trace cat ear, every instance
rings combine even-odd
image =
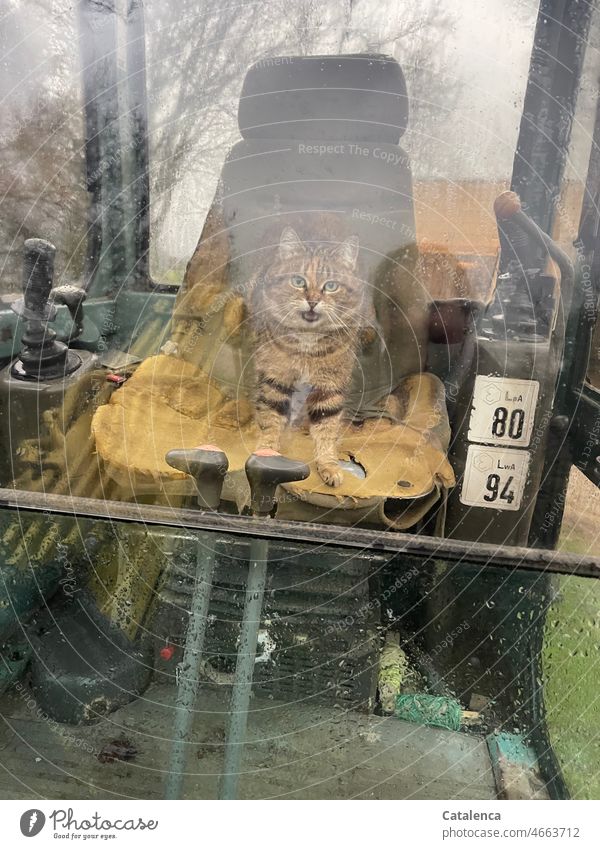
[[[293,228],[288,226],[282,232],[279,245],[279,254],[281,259],[287,260],[303,252],[304,248],[303,243]]]
[[[333,249],[331,253],[332,257],[344,263],[353,270],[356,266],[358,257],[359,241],[357,235],[353,235],[347,238]]]

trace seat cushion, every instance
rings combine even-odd
[[[245,461],[256,445],[256,432],[250,403],[228,399],[203,370],[177,357],[161,355],[145,360],[124,386],[112,395],[110,402],[97,410],[91,427],[106,474],[118,484],[124,494],[194,494],[192,479],[166,464],[165,453],[174,448],[190,448],[205,442],[215,443],[229,455],[229,471],[222,496],[241,507],[249,501],[244,469]],[[455,479],[445,455],[449,434],[441,384],[430,374],[407,377],[391,398],[382,399],[380,415],[355,425],[347,422],[340,446],[340,458],[352,459],[366,471],[363,479],[345,470],[343,484],[334,490],[323,484],[314,467],[312,439],[301,428],[287,429],[281,452],[311,464],[311,474],[307,481],[286,485],[290,495],[281,514],[293,518],[306,518],[307,507],[313,520],[332,521],[332,511],[357,511],[355,519],[364,517],[383,526],[407,527],[414,523]],[[410,509],[398,511],[395,505],[402,500]]]

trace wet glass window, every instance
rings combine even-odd
[[[210,207],[224,160],[240,137],[238,102],[247,70],[264,59],[264,77],[278,73],[287,82],[295,77],[289,58],[318,54],[376,53],[396,59],[407,82],[409,116],[387,116],[402,127],[395,134],[383,131],[384,118],[377,114],[380,132],[366,133],[363,115],[354,115],[363,132],[349,125],[337,132],[321,127],[319,138],[346,142],[372,141],[366,154],[344,152],[359,169],[379,169],[381,179],[393,183],[403,169],[412,173],[412,195],[418,240],[433,255],[429,290],[437,296],[484,295],[489,291],[498,242],[492,207],[495,196],[509,187],[532,46],[537,10],[535,3],[483,4],[468,10],[460,3],[427,2],[414,9],[389,0],[381,7],[382,13],[376,22],[364,4],[298,4],[284,11],[278,2],[241,10],[236,5],[195,14],[192,3],[162,4],[146,3],[147,36],[149,48],[148,89],[152,109],[150,145],[153,194],[152,225],[156,233],[152,250],[151,271],[158,282],[180,283]],[[436,246],[446,254],[455,276],[436,266]],[[257,99],[258,116],[253,116],[253,102],[246,102],[244,121],[261,119]],[[381,217],[373,229],[393,229],[394,219]],[[306,158],[344,157],[334,150],[320,154],[318,149]],[[378,141],[401,145],[402,151],[376,149]],[[310,129],[297,126],[288,136],[298,141]],[[289,122],[270,135],[283,140],[290,120],[280,116],[280,120]],[[267,139],[269,124],[247,134]],[[363,199],[357,188],[352,207],[360,214]],[[330,67],[322,71],[323,83],[331,87]],[[501,29],[512,34],[508,44],[496,36]],[[335,101],[343,97],[339,91],[329,96]],[[462,254],[469,255],[470,263],[461,263]],[[405,150],[410,155],[410,164],[402,159]],[[173,69],[186,68],[183,78]]]
[[[239,798],[415,798],[424,799],[598,798],[597,679],[593,659],[598,639],[598,580],[552,573],[549,558],[514,570],[505,559],[493,566],[481,556],[446,563],[310,542],[272,540],[268,547],[267,585],[254,657],[253,693],[235,790]],[[3,511],[0,527],[3,572],[11,587],[14,610],[28,627],[23,633],[6,607],[0,617],[3,668],[0,701],[3,740],[0,785],[4,797],[100,798],[212,798],[223,793],[224,758],[231,757],[230,711],[248,576],[248,536],[119,520],[106,521],[30,512],[18,517]],[[191,667],[188,644],[199,639],[189,612],[199,604],[199,575],[209,566],[210,613]],[[189,717],[182,757],[177,754],[175,704]],[[196,699],[180,703],[184,676],[202,681]],[[44,595],[51,599],[49,610],[38,602]]]
[[[0,263],[0,294],[20,292],[22,277],[22,247],[25,239],[42,235],[57,245],[56,272],[61,282],[79,281],[84,265],[86,250],[88,196],[86,190],[84,164],[84,122],[81,71],[77,46],[78,35],[77,20],[72,7],[66,4],[39,2],[15,2],[9,4],[0,23],[0,50],[2,57],[0,148],[2,159],[2,180],[0,188],[2,199]]]
[[[4,19],[9,63],[5,141],[10,175],[4,284],[12,293],[2,315],[2,483],[15,489],[179,506],[195,503],[196,487],[188,465],[167,455],[204,443],[220,447],[229,459],[221,500],[231,514],[251,509],[252,497],[243,466],[253,450],[275,451],[310,466],[308,478],[283,482],[279,519],[302,520],[552,548],[578,482],[566,493],[571,464],[589,472],[564,446],[574,429],[565,388],[577,382],[574,340],[590,334],[595,314],[592,256],[597,19],[589,13],[570,29],[569,63],[553,57],[553,26],[534,3],[482,4],[475,10],[431,1],[415,10],[391,1],[376,19],[365,4],[314,4],[202,7],[184,1],[168,5],[149,1],[51,12],[53,30],[33,71],[28,68],[40,36],[23,4]],[[560,457],[560,473],[549,472],[555,455]],[[582,302],[579,282],[590,268]]]
[[[600,422],[597,313],[600,158],[598,9],[574,2],[549,15],[549,0],[292,2],[214,3],[195,0],[83,0],[76,4],[12,0],[0,22],[0,157],[0,711],[7,737],[0,740],[1,785],[9,795],[166,798],[249,797],[595,798],[598,794],[597,690]],[[398,768],[399,748],[411,766]]]

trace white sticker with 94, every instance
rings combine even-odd
[[[464,505],[516,511],[520,509],[530,461],[530,452],[526,451],[471,445],[468,450],[460,500]]]
[[[525,447],[530,443],[539,391],[539,381],[523,380],[477,375],[475,383],[468,435],[469,442],[478,442]]]

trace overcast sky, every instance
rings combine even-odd
[[[510,178],[524,96],[538,6],[538,0],[355,0],[352,23],[355,33],[344,45],[344,52],[375,47],[391,53],[406,67],[412,108],[409,130],[402,142],[411,154],[416,179],[495,180]],[[341,0],[299,0],[291,6],[280,0],[260,0],[216,6],[205,0],[146,0],[151,129],[160,125],[161,99],[166,110],[182,77],[182,64],[194,43],[197,56],[210,46],[198,42],[200,16],[228,9],[235,27],[235,14],[250,14],[256,18],[247,51],[235,53],[227,37],[215,47],[239,64],[239,77],[228,89],[222,137],[201,138],[202,107],[195,106],[164,134],[150,137],[153,165],[160,159],[169,163],[169,144],[185,140],[188,150],[183,166],[161,175],[162,185],[167,185],[169,206],[153,224],[161,231],[159,240],[176,256],[189,254],[195,244],[215,188],[223,158],[236,135],[235,112],[245,68],[254,59],[273,54],[273,45],[285,31],[287,52],[293,53],[303,41],[292,18],[302,4],[307,9],[306,40],[313,52],[336,52],[343,23],[339,10],[346,7]],[[9,142],[15,137],[11,127],[17,116],[34,124],[36,103],[56,104],[56,110],[63,109],[78,86],[75,7],[71,0],[2,0],[7,13],[0,21],[0,44],[4,127],[0,131]],[[595,40],[588,48],[583,85],[573,133],[572,155],[567,172],[568,178],[585,179],[600,62]],[[430,76],[414,75],[409,62],[420,37],[428,47],[418,60]],[[180,53],[169,60],[170,77],[161,76],[162,91],[156,91],[157,72],[174,42]],[[185,67],[201,93],[208,69],[199,61]],[[423,20],[406,41],[393,39],[404,24]],[[73,122],[65,125],[71,136],[82,129]],[[180,11],[186,10],[186,27],[181,29]],[[417,108],[423,100],[432,105],[425,110]],[[58,136],[47,140],[46,144],[61,143]],[[448,22],[436,28],[442,14]]]

